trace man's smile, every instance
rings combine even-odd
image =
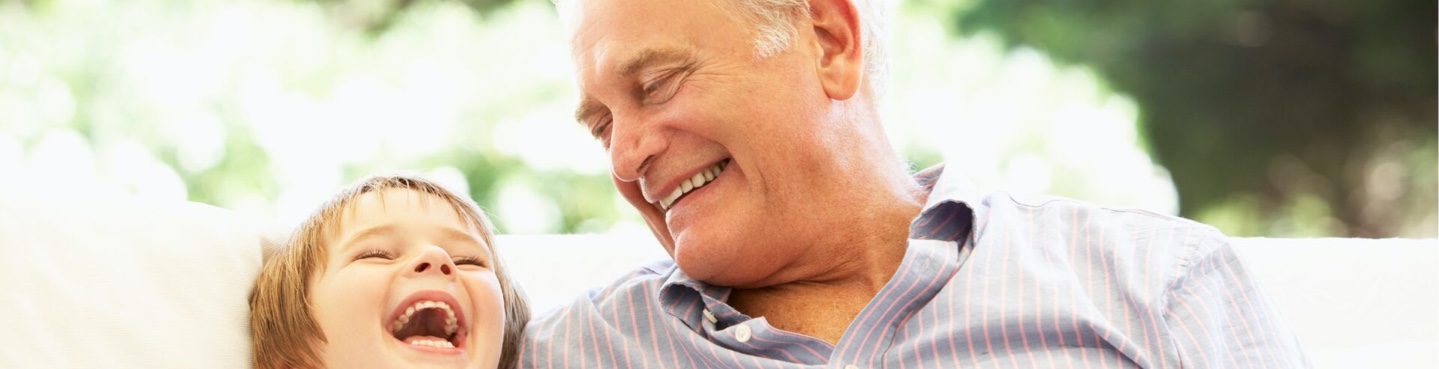
[[[731,159],[725,159],[702,169],[691,177],[684,180],[669,194],[655,203],[661,211],[669,210],[676,202],[687,194],[707,184],[712,181],[722,173],[729,163]]]

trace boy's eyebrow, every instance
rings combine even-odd
[[[482,238],[477,236],[473,233],[450,227],[442,227],[440,228],[445,234],[446,241],[462,243],[466,246],[472,246],[480,250],[488,258],[490,256],[490,251],[485,242]]]
[[[390,224],[385,224],[364,229],[349,236],[341,240],[340,245],[340,250],[344,250],[348,248],[353,244],[361,240],[372,237],[383,236],[387,236],[393,233],[394,229],[394,226]]]
[[[445,226],[437,228],[443,233],[442,240],[436,241],[445,241],[445,243],[457,246],[468,246],[473,247],[479,250],[488,258],[492,256],[487,244],[482,238],[475,235],[473,233],[450,227]],[[393,233],[395,228],[393,224],[385,224],[364,229],[342,240],[340,250],[344,250],[348,248],[359,241],[373,237],[388,236]],[[447,245],[441,244],[441,248]]]

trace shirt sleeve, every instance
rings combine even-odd
[[[1189,368],[1307,368],[1311,366],[1296,338],[1283,319],[1280,312],[1245,266],[1224,236],[1213,230],[1211,235],[1195,246],[1191,255],[1180,267],[1178,277],[1166,292],[1168,298],[1165,314],[1166,323],[1183,366]]]

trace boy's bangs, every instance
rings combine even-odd
[[[419,196],[419,206],[426,209],[431,206],[436,206],[436,198],[443,199],[442,204],[446,206],[469,227],[469,231],[476,233],[484,243],[489,252],[494,253],[491,229],[492,225],[478,212],[476,204],[431,183],[400,177],[375,177],[340,193],[308,218],[311,222],[304,227],[306,232],[297,233],[296,236],[309,238],[310,250],[306,250],[305,255],[318,269],[313,272],[317,274],[323,272],[324,261],[328,256],[329,242],[339,237],[348,217],[352,215],[361,197],[371,193],[378,197],[383,211],[388,190],[400,190],[415,191],[429,196]],[[291,241],[291,244],[304,244]]]

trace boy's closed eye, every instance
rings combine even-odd
[[[369,258],[380,258],[388,260],[392,260],[396,257],[393,253],[386,250],[374,249],[370,250],[367,250],[357,255],[354,259],[356,261]]]
[[[473,256],[464,256],[458,257],[452,259],[456,266],[463,265],[471,265],[476,266],[482,268],[489,268],[487,261],[479,257]]]
[[[487,260],[476,256],[461,256],[452,258],[453,263],[458,266],[463,265],[471,265],[482,268],[489,268]],[[384,250],[375,249],[373,250],[367,250],[357,255],[354,259],[357,261],[370,258],[378,258],[387,260],[391,260],[395,259],[395,255],[391,252]]]

